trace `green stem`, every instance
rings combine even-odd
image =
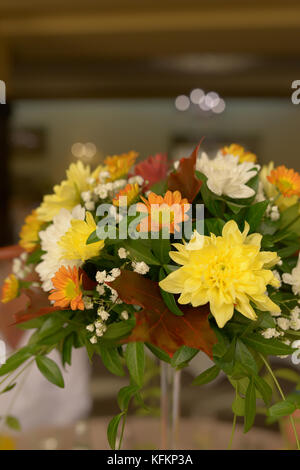
[[[279,383],[270,366],[268,362],[265,358],[260,352],[259,355],[263,361],[271,376],[281,396],[285,402],[286,398]],[[295,436],[298,451],[299,449],[300,451],[300,445],[298,436],[294,420],[292,415],[289,415],[290,422]]]

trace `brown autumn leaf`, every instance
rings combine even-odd
[[[194,200],[198,193],[201,187],[202,183],[196,176],[195,173],[196,161],[199,148],[201,144],[202,140],[201,141],[188,158],[182,158],[180,161],[178,170],[171,173],[168,178],[168,189],[172,191],[179,190],[183,198],[187,198],[190,203]]]
[[[129,336],[123,342],[148,342],[160,348],[172,356],[178,348],[184,345],[193,348],[201,350],[212,358],[212,349],[217,340],[213,331],[210,327],[208,320],[209,308],[206,306],[194,308],[191,306],[180,306],[184,316],[176,316],[166,306],[161,296],[160,289],[157,282],[148,279],[134,272],[123,269],[121,275],[114,281],[108,284],[118,292],[119,296],[125,303],[140,306],[144,309],[136,313],[136,325]]]

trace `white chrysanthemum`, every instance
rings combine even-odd
[[[300,256],[299,254],[298,261],[296,267],[292,270],[291,274],[289,273],[284,273],[282,276],[283,282],[292,286],[292,290],[295,295],[299,295],[300,293]]]
[[[213,159],[209,159],[206,153],[203,152],[201,156],[197,161],[196,165],[196,169],[207,177],[207,183],[208,187],[211,191],[219,196],[224,195],[233,198],[245,198],[252,197],[256,192],[245,184],[254,177],[257,173],[259,166],[249,162],[245,162],[239,163],[238,157],[229,154],[224,156],[219,154]]]
[[[63,252],[63,248],[59,246],[58,242],[63,235],[67,232],[71,225],[71,219],[85,220],[85,209],[78,205],[71,212],[66,209],[61,209],[59,213],[53,218],[53,223],[44,230],[39,233],[41,241],[41,249],[46,252],[42,257],[42,262],[36,266],[36,270],[42,281],[42,287],[44,291],[49,291],[54,287],[51,280],[61,266],[68,266],[72,267],[75,266],[79,267],[82,263],[81,260],[66,260],[62,259]]]

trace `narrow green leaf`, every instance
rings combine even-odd
[[[125,412],[121,412],[121,413],[114,417],[110,422],[107,429],[107,436],[109,444],[112,450],[115,450],[118,430],[119,425],[122,418],[125,414]]]
[[[160,288],[160,292],[165,304],[168,308],[174,315],[181,316],[183,315],[183,313],[178,306],[175,300],[174,295],[167,292]],[[166,275],[163,266],[160,270],[159,275],[159,280],[165,279]]]
[[[124,376],[125,372],[122,363],[117,347],[111,347],[101,346],[100,351],[102,361],[104,365],[109,371],[115,375],[120,376]]]
[[[187,346],[182,346],[175,352],[171,360],[171,366],[174,367],[180,367],[184,365],[188,365],[189,361],[196,356],[199,352],[199,350],[194,348],[191,348]]]
[[[5,417],[5,422],[6,426],[7,426],[11,429],[15,431],[19,431],[21,430],[21,426],[19,421],[16,417],[9,415]]]
[[[14,388],[16,385],[16,383],[13,383],[13,384],[6,386],[0,393],[1,394],[8,392],[13,389],[14,389]]]
[[[130,385],[122,388],[120,390],[118,394],[118,399],[117,397],[119,408],[123,411],[127,410],[129,405],[130,400],[136,395],[140,388],[136,385]]]
[[[215,379],[216,379],[220,372],[220,368],[215,365],[210,368],[206,370],[198,376],[193,380],[192,385],[195,385],[200,386],[209,383]]]
[[[292,414],[296,409],[296,406],[292,403],[288,401],[285,400],[277,403],[272,406],[268,409],[268,414],[270,417],[279,418]]]
[[[15,370],[33,355],[37,347],[36,345],[32,345],[30,346],[26,346],[22,348],[14,354],[7,359],[6,363],[1,366],[0,369],[0,376],[3,376],[10,372],[14,371]]]
[[[142,342],[132,342],[127,345],[125,353],[125,357],[127,366],[131,377],[135,384],[140,387],[143,385],[144,377],[145,362],[144,345]]]
[[[91,233],[86,242],[86,245],[92,244],[98,242],[99,240],[99,238],[98,238],[96,230],[95,231]]]
[[[117,323],[113,323],[107,327],[107,331],[105,333],[103,337],[106,340],[113,340],[121,338],[128,335],[134,326],[135,325],[135,321],[127,320],[126,321],[122,321]]]
[[[256,374],[258,373],[257,365],[255,360],[251,353],[245,344],[239,339],[237,339],[236,346],[236,360],[238,360],[243,366],[244,367]]]
[[[254,379],[255,385],[262,398],[267,405],[270,403],[272,396],[272,389],[268,383],[265,380],[258,376],[254,376]]]
[[[63,342],[62,351],[62,361],[63,365],[67,364],[71,365],[72,352],[75,339],[75,334],[74,332],[70,332],[72,333],[67,336],[66,336]]]
[[[253,426],[256,413],[256,397],[255,386],[253,378],[251,378],[246,392],[245,403],[245,407],[244,428],[244,433],[247,433],[250,429]]]
[[[271,355],[288,355],[293,353],[294,349],[290,347],[276,339],[272,338],[271,339],[267,339],[262,336],[258,334],[253,334],[243,337],[243,342],[255,350],[264,354]]]
[[[245,414],[245,399],[241,397],[241,396],[237,394],[232,404],[232,412],[238,416],[244,416]]]
[[[40,371],[48,381],[61,388],[64,388],[64,380],[60,370],[56,363],[51,359],[45,356],[37,356],[36,359],[36,364]]]
[[[159,359],[170,364],[171,360],[170,356],[161,349],[149,343],[145,343],[148,349]]]
[[[293,370],[292,369],[282,368],[283,369],[278,369],[274,371],[275,376],[279,378],[293,382],[297,384],[300,383],[300,374]]]
[[[266,201],[262,201],[254,204],[250,206],[247,210],[245,215],[245,219],[248,223],[250,227],[250,232],[254,232],[260,223],[263,217],[268,206],[269,202],[267,199]]]

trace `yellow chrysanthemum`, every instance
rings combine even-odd
[[[20,240],[19,245],[23,248],[28,252],[32,252],[35,248],[38,242],[38,235],[41,229],[43,222],[38,219],[38,215],[36,210],[33,210],[31,214],[26,217],[25,222],[20,232]]]
[[[172,273],[159,283],[160,287],[166,291],[180,295],[178,302],[184,304],[190,303],[195,307],[209,303],[211,312],[221,329],[232,317],[235,309],[248,318],[253,320],[257,318],[251,302],[260,310],[265,311],[280,312],[280,308],[266,295],[266,288],[268,284],[278,288],[279,282],[269,268],[280,261],[275,252],[260,252],[262,235],[256,233],[248,236],[249,226],[246,222],[244,232],[240,232],[235,221],[230,221],[225,224],[221,236],[210,235],[201,237],[196,231],[196,237],[187,245],[175,244],[178,252],[170,252],[171,259],[183,266]]]
[[[5,280],[2,289],[2,295],[1,302],[3,303],[7,303],[11,301],[16,298],[19,294],[19,282],[15,275],[11,273]]]
[[[261,171],[259,175],[262,186],[265,193],[268,198],[276,198],[276,204],[282,212],[289,207],[297,203],[298,199],[298,195],[293,195],[288,197],[282,194],[280,194],[275,184],[272,183],[269,179],[270,175],[274,172],[274,164],[272,160],[268,165],[263,166]]]
[[[71,226],[64,236],[63,235],[57,244],[64,250],[61,256],[61,259],[72,260],[80,260],[83,262],[98,255],[100,251],[104,246],[104,242],[103,240],[87,245],[86,242],[88,238],[96,229],[96,224],[91,212],[86,212],[86,221],[73,219],[71,222]]]
[[[54,186],[54,194],[44,196],[43,202],[37,210],[39,220],[46,222],[52,221],[54,216],[63,208],[71,211],[74,207],[80,203],[81,197],[81,193],[91,188],[89,181],[92,176],[89,165],[85,166],[79,160],[76,164],[72,163],[67,171],[67,180],[62,181],[60,185]]]
[[[104,162],[110,175],[110,178],[108,178],[108,181],[114,181],[118,179],[122,178],[127,175],[130,169],[133,165],[138,155],[135,151],[131,151],[120,155],[108,156]]]
[[[48,299],[54,301],[54,306],[57,307],[66,308],[70,306],[72,310],[84,310],[84,303],[82,297],[82,276],[80,276],[77,267],[72,267],[74,268],[62,266],[56,273],[52,280],[54,288],[51,292]]]
[[[256,163],[257,159],[256,155],[250,152],[245,150],[241,145],[237,144],[231,144],[230,146],[226,146],[221,149],[222,154],[225,155],[230,154],[238,157],[239,158],[239,162],[251,162]]]
[[[116,195],[113,200],[113,204],[116,206],[125,205],[129,206],[136,202],[138,198],[139,194],[139,187],[138,183],[133,183],[135,184],[127,184],[124,189],[120,190]],[[127,198],[126,200],[124,199]]]

